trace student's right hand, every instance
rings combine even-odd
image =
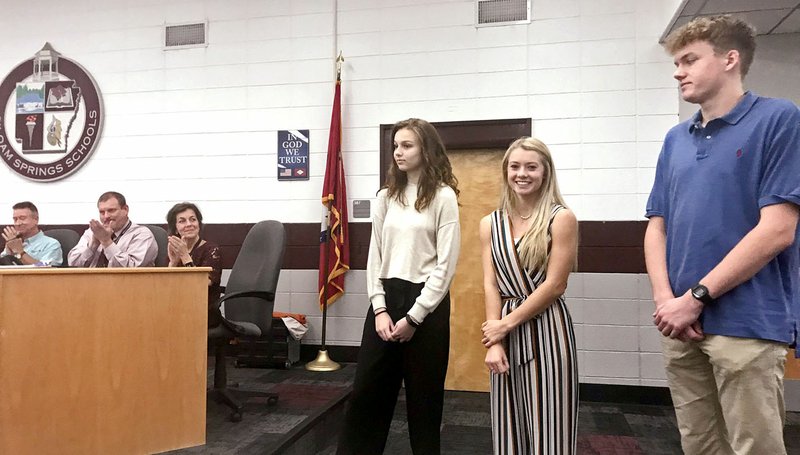
[[[504,374],[508,372],[509,364],[505,350],[502,344],[495,344],[489,347],[485,359],[485,363],[491,372],[498,374]]]
[[[375,321],[376,331],[379,336],[382,340],[387,342],[394,341],[391,335],[395,328],[391,318],[387,312],[383,312],[375,316]]]

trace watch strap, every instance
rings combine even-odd
[[[693,287],[691,291],[693,297],[701,302],[705,305],[711,305],[714,301],[709,292],[707,287],[699,283]]]

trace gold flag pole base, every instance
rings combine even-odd
[[[313,371],[322,372],[326,372],[335,371],[341,368],[340,364],[334,361],[329,358],[327,350],[322,350],[322,349],[318,351],[317,357],[314,361],[308,362],[305,366],[306,370]]]

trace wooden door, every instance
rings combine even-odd
[[[481,342],[480,324],[485,320],[483,281],[479,232],[479,220],[498,207],[502,179],[501,164],[504,150],[460,150],[448,153],[455,174],[459,181],[460,197],[461,250],[456,273],[451,289],[451,328],[449,365],[445,389],[467,391],[488,391],[489,377],[484,361],[486,351]]]

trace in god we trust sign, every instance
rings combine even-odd
[[[288,180],[309,180],[309,130],[286,130],[282,131],[278,131],[278,137],[277,172],[279,181]]]

